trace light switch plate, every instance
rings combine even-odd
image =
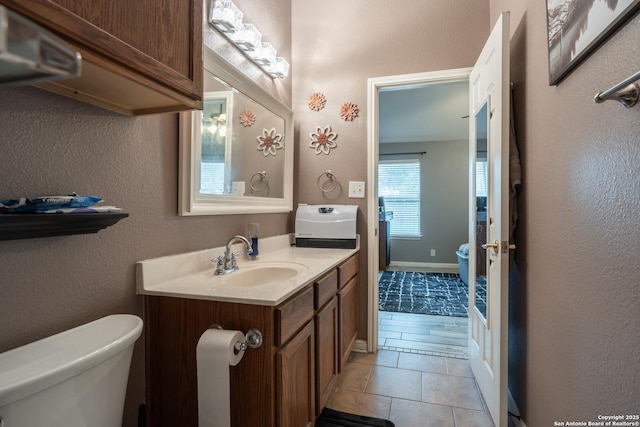
[[[365,196],[365,182],[361,181],[349,181],[349,192],[348,197],[351,198],[364,198]]]
[[[245,192],[245,182],[243,181],[233,181],[232,184],[232,195],[239,196],[243,196]]]

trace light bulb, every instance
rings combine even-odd
[[[212,3],[209,21],[211,24],[224,33],[232,33],[242,29],[242,20],[243,14],[232,1],[221,1],[217,0]]]

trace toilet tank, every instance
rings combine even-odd
[[[119,314],[105,317],[69,330],[0,354],[0,424],[9,427],[109,427],[121,426],[129,371],[134,344],[142,330],[142,320],[135,315]]]

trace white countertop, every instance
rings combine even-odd
[[[313,282],[329,270],[336,267],[352,255],[359,251],[359,238],[355,249],[307,248],[299,248],[290,245],[293,240],[292,234],[259,239],[259,260],[252,260],[246,255],[240,256],[238,260],[239,271],[223,275],[214,275],[215,266],[211,259],[224,253],[224,247],[221,247],[141,261],[136,264],[137,293],[144,295],[164,296],[274,306],[278,305],[307,285]],[[300,272],[293,278],[268,284],[234,285],[225,283],[226,279],[240,272],[262,266],[274,265],[274,263],[285,266],[289,264]],[[236,251],[243,249],[239,243],[231,246]]]

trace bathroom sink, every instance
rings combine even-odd
[[[268,284],[272,284],[289,280],[294,278],[307,269],[304,265],[293,263],[285,263],[279,262],[277,263],[265,263],[241,266],[240,269],[223,277],[222,282],[227,285],[234,286],[258,286]]]

